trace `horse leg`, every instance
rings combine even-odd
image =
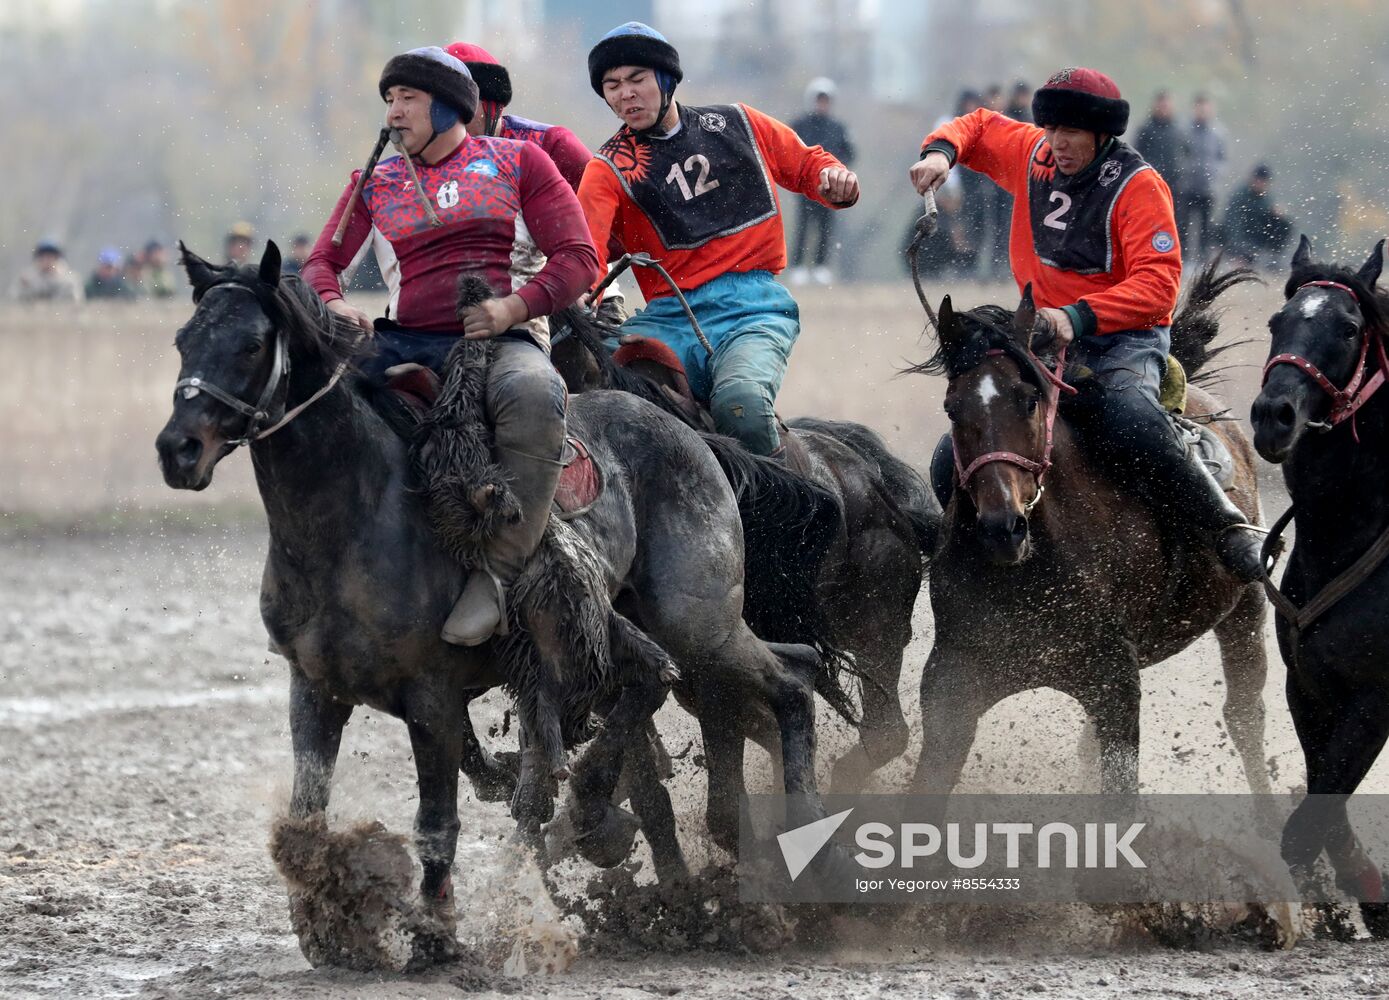
[[[1322,717],[1314,728],[1325,738],[1304,743],[1308,776],[1308,798],[1298,805],[1284,830],[1283,853],[1290,864],[1309,866],[1324,845],[1341,889],[1358,900],[1367,927],[1376,938],[1389,937],[1389,902],[1385,901],[1383,876],[1354,834],[1346,812],[1346,801],[1370,770],[1389,737],[1389,716],[1378,706],[1357,705],[1354,697],[1334,697],[1306,706]],[[1289,857],[1291,836],[1293,851],[1300,849],[1300,856]]]
[[[472,701],[486,691],[472,691],[465,694],[462,724],[462,751],[460,761],[460,771],[468,778],[479,801],[494,802],[509,801],[515,792],[518,779],[516,771],[502,763],[482,745],[474,729],[468,708]]]
[[[944,651],[938,641],[928,658],[921,678],[920,699],[922,726],[922,750],[913,783],[913,791],[918,794],[943,795],[950,793],[957,784],[976,734],[979,719],[1005,694],[991,690],[975,664],[956,654]]]
[[[1141,685],[1138,660],[1131,647],[1126,647],[1114,657],[1096,656],[1089,662],[1090,675],[1069,692],[1095,722],[1095,735],[1099,745],[1101,790],[1105,794],[1137,794],[1139,787],[1138,765],[1139,761]]]
[[[415,843],[423,872],[420,893],[427,911],[443,925],[444,933],[429,939],[429,946],[435,950],[434,958],[444,957],[452,946],[456,921],[451,874],[460,825],[457,807],[458,780],[463,738],[458,718],[448,709],[461,703],[460,693],[425,686],[407,701],[405,716],[417,770],[419,801],[415,821]]]
[[[718,846],[735,855],[738,848],[739,812],[745,791],[744,766],[745,737],[736,705],[719,705],[724,699],[700,697],[698,721],[700,726],[708,775],[708,787],[706,803],[706,825],[712,841]]]
[[[630,854],[639,822],[632,814],[614,804],[627,747],[645,741],[644,726],[665,699],[667,688],[654,678],[650,682],[625,686],[604,719],[602,731],[595,737],[574,767],[571,782],[570,812],[575,832],[575,842],[580,854],[592,864],[607,868],[620,864]]]
[[[905,752],[908,745],[909,731],[901,706],[899,684],[905,648],[911,637],[910,621],[913,600],[906,601],[905,606],[885,599],[875,590],[860,609],[867,613],[857,619],[845,635],[845,647],[854,653],[855,663],[861,673],[861,716],[858,729],[859,741],[835,761],[831,771],[831,792],[836,793],[852,792],[862,787],[874,772]]]
[[[629,745],[625,755],[625,764],[632,804],[640,819],[642,831],[650,845],[658,881],[664,885],[689,878],[689,872],[677,835],[677,827],[670,797],[662,781],[660,759],[649,735],[643,732],[637,735]]]
[[[290,723],[294,760],[294,773],[290,812],[295,819],[326,810],[330,794],[331,782],[343,730],[352,711],[352,706],[334,701],[309,681],[301,671],[294,667],[291,672],[290,707]]]
[[[1267,662],[1263,638],[1267,601],[1258,584],[1247,586],[1234,609],[1214,630],[1220,647],[1227,692],[1223,710],[1225,722],[1242,761],[1251,793],[1260,796],[1270,795],[1271,791],[1264,754],[1265,712],[1263,690],[1267,676]]]

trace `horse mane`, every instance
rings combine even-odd
[[[1360,278],[1356,269],[1339,265],[1317,262],[1312,262],[1295,268],[1284,288],[1285,299],[1289,299],[1305,284],[1312,281],[1332,281],[1345,285],[1353,290],[1366,321],[1370,327],[1389,334],[1389,292],[1381,291],[1377,286],[1369,286]]]
[[[225,285],[238,285],[252,292],[276,328],[289,338],[290,345],[301,355],[316,359],[326,367],[335,368],[341,363],[353,368],[357,359],[373,350],[370,338],[364,336],[358,327],[328,310],[321,297],[297,275],[282,275],[273,287],[264,280],[254,266],[215,265],[198,258],[184,247],[182,262],[186,268],[192,259],[212,277],[194,287],[194,301],[196,305],[210,289]]]
[[[1217,256],[1205,265],[1185,290],[1172,322],[1170,352],[1183,367],[1191,384],[1208,384],[1219,381],[1226,368],[1208,369],[1209,363],[1217,357],[1239,346],[1252,342],[1250,338],[1228,341],[1217,347],[1211,346],[1219,332],[1222,310],[1215,307],[1216,300],[1226,292],[1238,285],[1260,281],[1253,270],[1247,267],[1234,267],[1220,273],[1221,255]]]

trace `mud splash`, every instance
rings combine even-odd
[[[582,897],[560,897],[559,904],[582,921],[587,935],[586,951],[621,955],[638,951],[679,952],[700,950],[760,954],[775,952],[795,941],[795,924],[781,907],[740,902],[735,872],[711,866],[695,877],[672,885],[640,884],[634,878],[640,866],[631,864],[604,871],[590,879]]]
[[[456,939],[451,921],[422,906],[415,889],[417,873],[404,837],[389,832],[380,822],[364,822],[342,831],[329,830],[325,816],[318,814],[305,819],[280,818],[273,825],[269,851],[289,889],[291,923],[305,958],[314,966],[332,965],[363,971],[390,970],[399,972],[466,957]]]

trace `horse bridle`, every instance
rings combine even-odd
[[[1332,409],[1326,421],[1309,423],[1308,426],[1321,431],[1328,431],[1349,419],[1353,421],[1355,414],[1384,384],[1389,375],[1389,359],[1386,355],[1382,334],[1366,323],[1361,332],[1361,341],[1358,361],[1352,378],[1344,388],[1337,388],[1317,366],[1302,356],[1291,353],[1281,353],[1270,358],[1263,369],[1262,384],[1266,384],[1272,370],[1279,365],[1292,365],[1310,377],[1317,386],[1332,399]],[[1317,280],[1304,283],[1294,293],[1308,287],[1323,287],[1337,289],[1349,294],[1359,310],[1363,311],[1358,294],[1348,285],[1330,280]],[[1366,376],[1371,338],[1376,347],[1379,370],[1367,380]],[[1358,432],[1352,422],[1352,434],[1359,443]]]
[[[983,466],[1001,462],[1019,467],[1033,474],[1035,490],[1033,497],[1024,506],[1024,512],[1029,515],[1039,502],[1044,492],[1043,478],[1052,465],[1051,457],[1054,441],[1054,425],[1057,417],[1061,393],[1075,395],[1078,390],[1066,383],[1062,377],[1065,365],[1066,348],[1062,348],[1058,355],[1055,370],[1048,369],[1035,355],[1028,355],[1035,364],[1035,370],[1041,374],[1054,391],[1045,394],[1045,439],[1043,453],[1039,461],[1011,451],[1002,450],[987,452],[976,457],[967,466],[962,463],[952,427],[951,435],[956,474],[960,488],[967,491],[970,480]],[[985,351],[985,356],[1003,356],[1009,353],[997,348]]]
[[[274,342],[274,353],[269,376],[257,402],[253,405],[197,375],[179,380],[174,387],[175,398],[191,399],[203,392],[248,418],[241,437],[227,442],[233,449],[266,438],[280,430],[335,386],[346,370],[347,361],[340,363],[328,382],[302,403],[287,411],[271,426],[262,430],[261,425],[270,418],[271,406],[283,387],[285,396],[283,405],[287,404],[290,363],[287,339],[272,318],[271,338]],[[243,289],[262,299],[255,290],[245,285],[225,282],[207,290],[223,287]]]

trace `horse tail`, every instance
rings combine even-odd
[[[799,417],[788,422],[788,426],[827,436],[847,446],[879,471],[881,491],[887,504],[898,509],[909,522],[923,556],[929,556],[933,550],[942,515],[940,504],[922,476],[910,465],[893,454],[880,434],[861,424],[810,417]]]
[[[745,586],[744,619],[755,634],[764,641],[808,644],[820,654],[821,665],[814,688],[849,724],[858,724],[854,708],[843,681],[846,673],[858,676],[849,657],[835,645],[815,588],[821,564],[839,531],[844,513],[833,494],[774,460],[752,454],[734,439],[704,432],[700,435],[713,453],[735,493],[742,522],[745,550]]]
[[[1189,380],[1195,384],[1213,381],[1223,369],[1208,370],[1207,366],[1215,357],[1250,341],[1244,340],[1225,343],[1217,347],[1211,346],[1218,334],[1221,312],[1215,305],[1217,299],[1232,288],[1259,279],[1251,268],[1235,267],[1220,272],[1221,259],[1218,255],[1201,269],[1186,290],[1171,327],[1171,353],[1184,368]]]

